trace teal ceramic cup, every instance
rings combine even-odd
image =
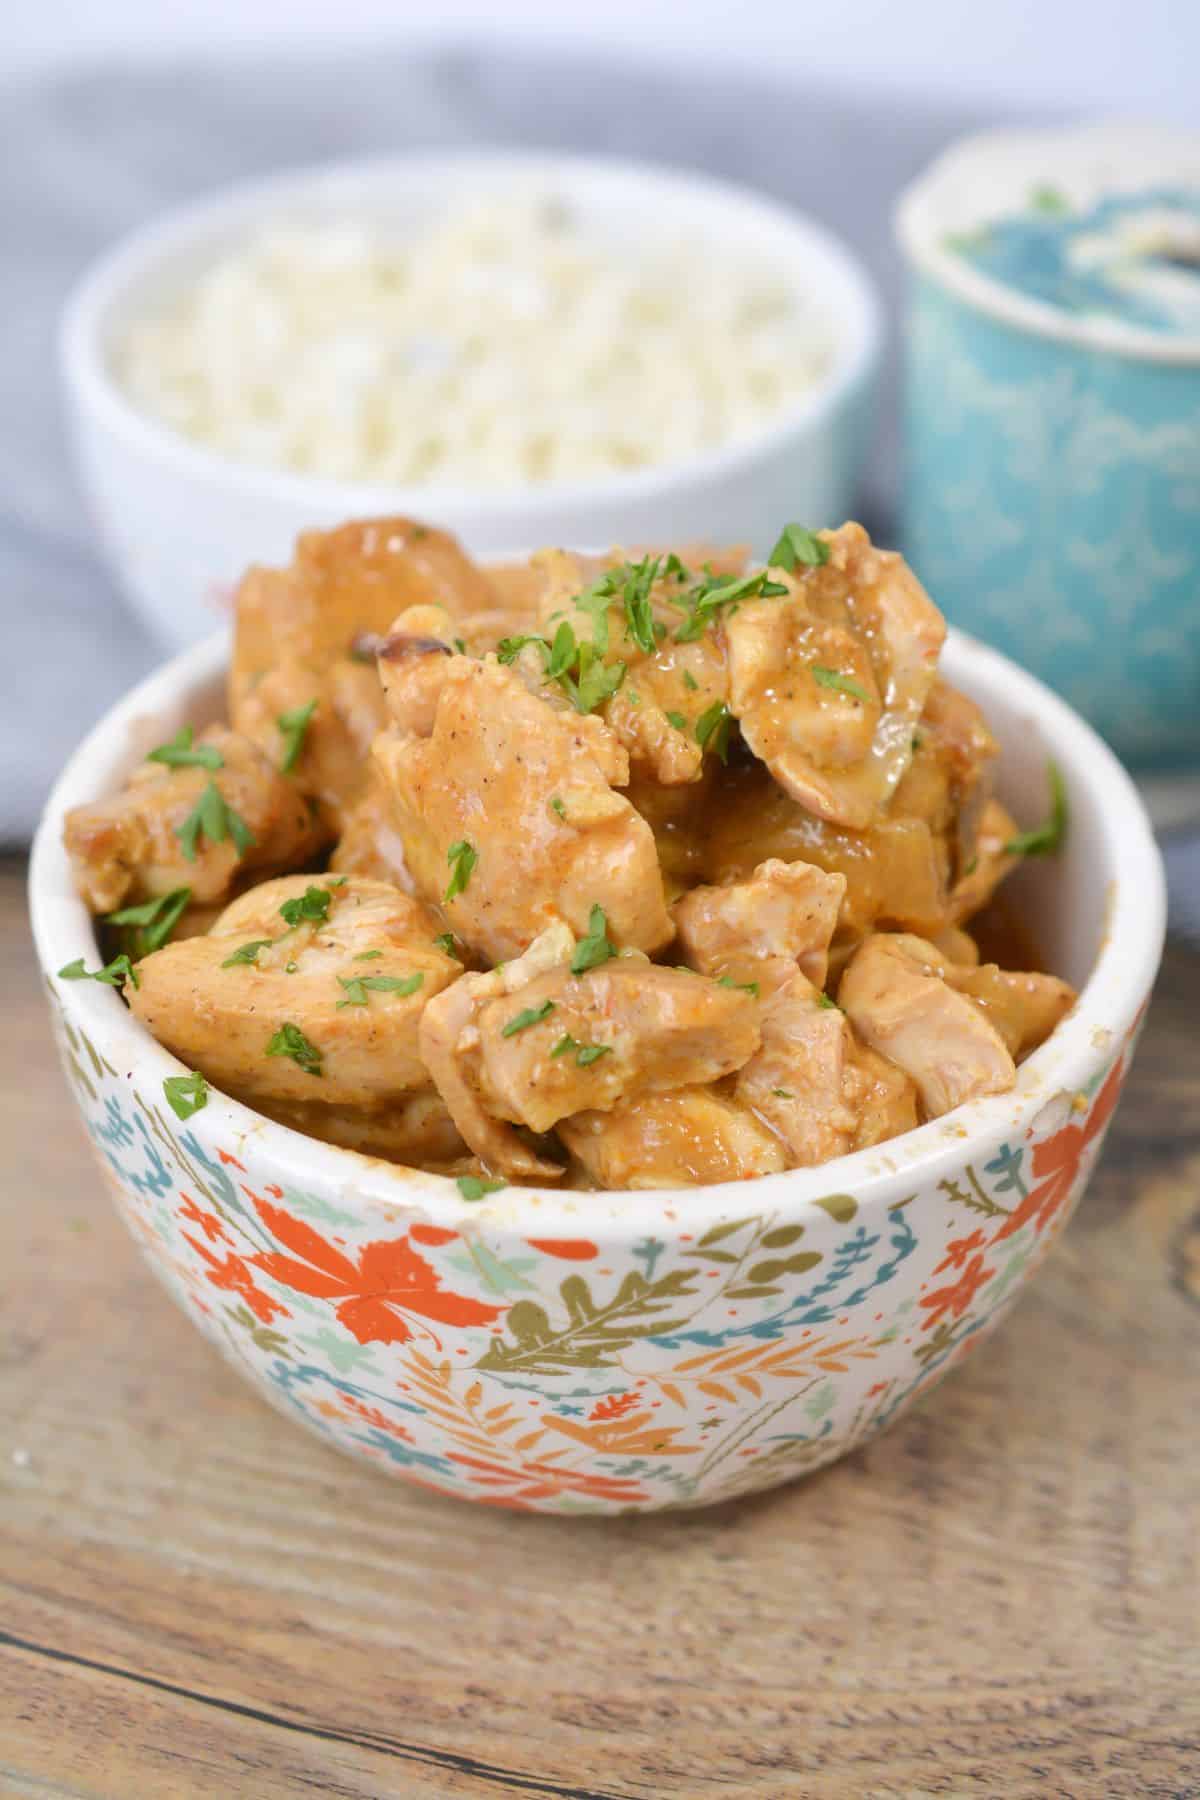
[[[1174,189],[1200,194],[1200,134],[1126,128],[986,134],[955,146],[901,197],[896,226],[912,277],[906,327],[904,549],[950,619],[1030,668],[1086,716],[1129,763],[1147,771],[1200,770],[1200,333],[1155,331],[1087,310],[1069,311],[999,282],[960,252],[971,236],[1046,195],[1054,208],[1086,208],[1105,196]]]

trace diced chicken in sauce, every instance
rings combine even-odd
[[[736,551],[541,551],[527,562],[480,569],[444,531],[388,517],[303,535],[287,570],[251,569],[238,591],[227,725],[179,733],[133,772],[119,795],[71,812],[64,832],[79,891],[133,961],[123,996],[154,1036],[217,1087],[314,1139],[459,1178],[472,1199],[505,1181],[653,1190],[752,1179],[874,1148],[978,1096],[1001,1093],[1074,1005],[1074,990],[1054,976],[984,961],[985,905],[1027,848],[1055,849],[1063,821],[1024,837],[991,788],[997,746],[977,706],[937,674],[945,623],[906,565],[851,524],[827,533],[788,526],[767,567]]]

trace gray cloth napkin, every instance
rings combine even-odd
[[[177,203],[278,168],[390,149],[487,144],[587,150],[670,161],[742,180],[809,211],[852,242],[895,307],[900,277],[888,227],[892,196],[944,142],[980,119],[886,107],[812,84],[799,88],[678,74],[604,59],[470,50],[413,53],[389,48],[313,60],[99,66],[0,91],[0,272],[6,304],[0,342],[0,614],[4,625],[0,718],[0,845],[26,841],[54,774],[90,723],[164,654],[122,604],[100,559],[75,484],[60,426],[53,336],[62,299],[88,261],[119,234]],[[893,488],[892,378],[889,372],[863,508],[869,523],[887,523]]]

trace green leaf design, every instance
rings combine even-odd
[[[506,1321],[512,1342],[497,1337],[474,1367],[503,1373],[556,1374],[571,1368],[597,1368],[614,1366],[617,1353],[638,1339],[679,1329],[685,1321],[667,1316],[674,1301],[695,1297],[694,1271],[676,1270],[650,1284],[636,1271],[626,1275],[612,1300],[598,1305],[585,1278],[575,1274],[564,1279],[559,1291],[568,1318],[565,1327],[555,1328],[543,1306],[533,1301],[518,1301],[510,1310]]]
[[[841,1224],[849,1223],[856,1216],[858,1204],[854,1197],[848,1194],[834,1194],[816,1199],[813,1203],[823,1209],[832,1219]]]
[[[730,1236],[748,1224],[757,1223],[757,1218],[747,1217],[716,1225],[703,1234],[698,1241],[698,1248],[704,1248],[718,1243]]]
[[[804,1233],[804,1225],[793,1225],[774,1229],[764,1234],[761,1240],[761,1247],[769,1249],[783,1249],[797,1241]]]
[[[747,1280],[755,1285],[774,1281],[786,1273],[802,1273],[821,1261],[821,1252],[801,1252],[787,1258],[769,1258],[753,1266],[747,1273]]]

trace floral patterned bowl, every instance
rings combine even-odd
[[[163,1080],[182,1071],[104,985],[58,982],[54,971],[97,948],[60,845],[64,810],[110,792],[139,754],[183,723],[216,715],[226,643],[218,639],[183,655],[136,690],[93,731],[57,783],[35,845],[31,881],[35,935],[67,1076],[102,1171],[136,1241],[183,1311],[271,1402],[349,1453],[438,1491],[531,1511],[600,1513],[702,1504],[779,1483],[837,1458],[895,1420],[993,1328],[1042,1260],[1082,1194],[1119,1094],[1161,950],[1165,901],[1160,861],[1136,791],[1111,753],[1063,703],[996,653],[953,633],[944,660],[948,676],[983,704],[1004,746],[1000,791],[1024,821],[1043,808],[1047,755],[1064,771],[1072,813],[1063,856],[1023,868],[1013,887],[1051,965],[1083,988],[1078,1007],[1022,1069],[1014,1092],[968,1105],[899,1139],[822,1167],[700,1190],[596,1194],[510,1189],[468,1204],[453,1183],[314,1142],[216,1094],[184,1123],[165,1102]]]

